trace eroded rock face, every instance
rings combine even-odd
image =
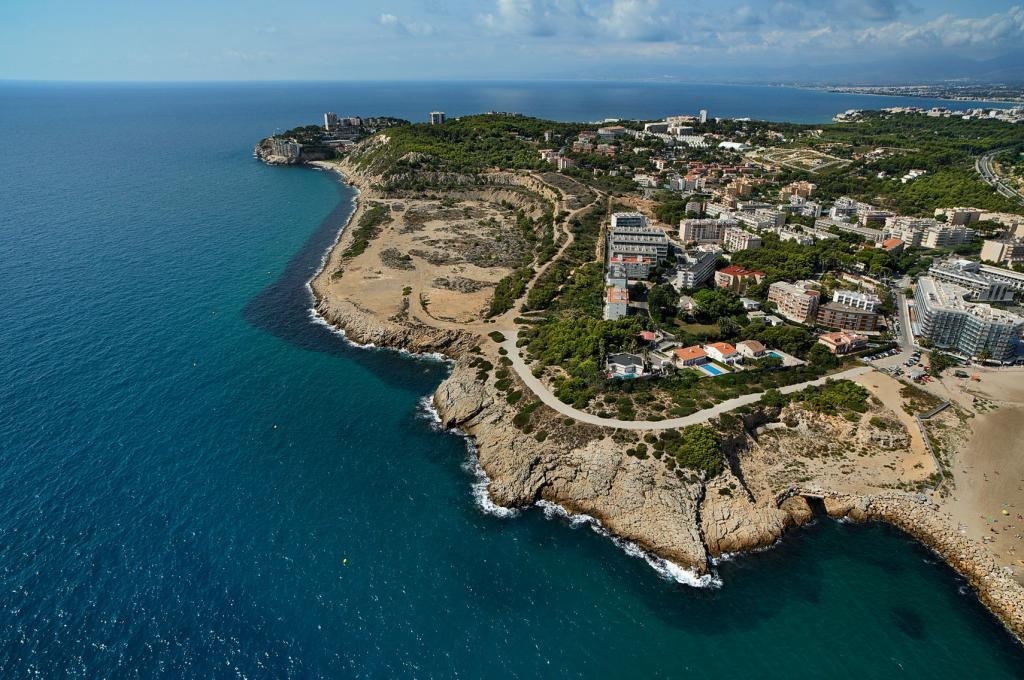
[[[723,554],[746,551],[768,546],[779,540],[788,527],[809,521],[814,516],[805,500],[800,497],[789,498],[777,507],[771,498],[756,503],[731,472],[726,472],[708,482],[701,510],[701,524],[704,541],[710,555],[716,557]]]
[[[361,309],[354,303],[347,301],[331,301],[323,300],[317,304],[317,312],[329,323],[345,331],[346,337],[359,344],[371,344],[375,346],[401,348],[414,353],[441,353],[451,356],[461,355],[476,343],[473,337],[460,331],[426,326],[393,320],[381,320],[371,313]]]
[[[704,574],[709,567],[698,527],[701,480],[686,481],[655,460],[627,457],[622,446],[596,428],[581,435],[571,435],[555,427],[544,443],[518,429],[512,422],[514,411],[502,400],[482,396],[482,386],[476,383],[474,370],[460,362],[435,394],[434,401],[443,423],[455,424],[475,438],[481,466],[490,478],[489,494],[495,503],[509,507],[528,505],[542,499],[553,502],[574,513],[582,513],[595,517],[611,532],[680,565]],[[570,436],[580,436],[581,442],[568,442]]]

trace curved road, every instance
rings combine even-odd
[[[657,430],[678,428],[701,423],[744,405],[752,404],[759,400],[762,392],[740,396],[687,416],[657,421],[627,421],[611,418],[604,418],[578,410],[562,402],[538,379],[534,377],[531,371],[524,361],[516,344],[518,331],[501,331],[506,339],[499,345],[507,351],[513,367],[526,386],[545,404],[563,415],[587,423],[604,427],[632,430]],[[862,366],[823,378],[779,388],[780,393],[787,394],[799,391],[813,385],[821,385],[828,379],[850,379],[873,371],[871,367]]]
[[[1014,199],[1024,205],[1024,195],[1014,189],[1005,183],[1003,179],[996,174],[992,164],[992,161],[995,155],[1001,151],[997,150],[983,155],[976,160],[976,169],[981,175],[983,180],[994,187],[998,193],[1008,198]]]

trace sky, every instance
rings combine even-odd
[[[1024,46],[1024,5],[992,0],[718,0],[712,3],[675,0],[380,0],[369,1],[323,0],[0,0],[0,79],[172,81],[177,80],[325,80],[560,79],[678,80],[798,78],[802,69],[837,63],[853,74],[858,63],[883,60],[923,63],[939,77],[945,59],[984,60]]]

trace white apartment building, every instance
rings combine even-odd
[[[726,229],[736,227],[738,223],[735,219],[726,217],[715,219],[683,219],[680,223],[679,238],[684,243],[696,242],[701,243],[721,243]]]
[[[690,250],[677,256],[677,266],[671,283],[676,290],[697,288],[712,278],[719,253],[712,251]]]
[[[1024,317],[991,307],[985,304],[970,303],[965,299],[969,290],[953,284],[941,282],[929,276],[921,276],[918,280],[915,292],[919,334],[930,339],[936,347],[951,350],[968,357],[986,356],[996,361],[1009,362],[1017,359],[1021,334],[1024,329]]]
[[[762,240],[759,235],[734,227],[725,229],[723,233],[723,245],[725,249],[731,252],[735,252],[760,248],[762,245]]]
[[[852,290],[835,290],[832,297],[832,301],[838,303],[857,309],[874,313],[878,312],[881,305],[881,300],[878,296],[868,293]]]

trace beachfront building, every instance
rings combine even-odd
[[[714,278],[716,287],[728,289],[739,294],[743,294],[749,285],[760,283],[765,277],[765,273],[754,270],[749,270],[739,266],[734,265],[730,265],[715,272]]]
[[[606,363],[606,367],[610,377],[627,378],[631,378],[640,377],[646,374],[644,366],[644,360],[642,356],[629,353],[616,353],[608,356]]]
[[[776,304],[778,313],[790,320],[800,323],[813,323],[818,311],[820,292],[816,288],[815,282],[806,280],[792,283],[782,281],[773,283],[769,286],[768,300]]]
[[[603,310],[603,318],[606,320],[615,320],[627,317],[630,298],[628,289],[624,287],[614,286],[608,286],[606,290],[605,304]]]
[[[742,358],[740,354],[734,346],[725,342],[717,342],[704,345],[703,348],[709,358],[715,361],[726,364],[734,364],[739,362]]]
[[[964,259],[954,259],[934,264],[929,268],[929,276],[938,281],[955,285],[967,289],[966,300],[973,302],[1012,302],[1015,292],[1014,287],[1005,278],[992,276],[982,271],[982,266],[976,262]]]
[[[723,245],[726,250],[733,252],[760,248],[763,242],[759,236],[750,232],[737,228],[726,228],[723,233]]]
[[[848,331],[837,331],[823,334],[818,337],[818,343],[824,345],[832,354],[839,355],[844,355],[862,348],[866,346],[868,341],[868,337],[860,334]]]
[[[736,343],[736,349],[744,359],[757,359],[765,356],[767,351],[764,345],[760,342],[756,340],[745,340]]]
[[[934,346],[974,358],[980,357],[1002,362],[1013,362],[1018,356],[1021,334],[1024,329],[1024,317],[980,303],[968,302],[969,289],[941,281],[929,276],[921,276],[918,280],[915,292],[915,301],[919,334],[929,339]]]
[[[446,113],[439,111],[434,111],[429,113],[429,123],[432,125],[438,125],[442,124],[446,122]]]
[[[708,362],[708,354],[699,346],[695,346],[673,349],[673,360],[676,366],[680,367],[695,366]]]

